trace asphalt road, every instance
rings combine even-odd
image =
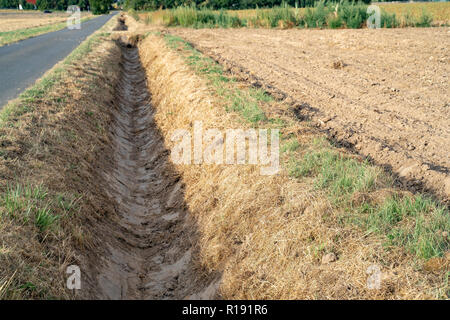
[[[33,84],[48,70],[74,50],[80,43],[106,23],[115,13],[94,18],[82,23],[80,30],[70,30],[66,28],[58,31],[48,33],[32,38],[27,39],[13,44],[0,47],[0,109],[2,109],[7,102],[15,98],[28,87]]]

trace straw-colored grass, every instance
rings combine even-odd
[[[57,13],[48,14],[38,13],[22,13],[3,15],[0,14],[0,32],[4,32],[22,29],[26,29],[45,26],[47,25],[65,22],[69,16],[67,13],[59,12]],[[92,16],[91,12],[85,12],[81,12],[81,17],[84,18]]]
[[[60,14],[48,18],[44,15],[27,14],[23,15],[17,14],[21,17],[8,17],[10,16],[2,17],[1,15],[0,26],[0,46],[8,44],[46,33],[63,29],[67,26],[66,22],[68,15],[60,13]],[[82,22],[86,21],[95,17],[90,13],[82,13]]]
[[[97,185],[93,180],[93,173],[98,171],[94,164],[109,136],[105,129],[109,122],[108,113],[102,109],[102,99],[112,99],[115,78],[118,73],[117,60],[121,52],[104,32],[111,29],[112,21],[90,37],[63,62],[47,73],[37,84],[26,91],[16,100],[7,105],[0,115],[0,299],[67,299],[80,297],[66,287],[66,267],[72,264],[82,265],[79,253],[93,245],[89,230],[92,221],[102,217],[102,209],[98,204],[101,198]],[[99,78],[109,80],[98,82]]]
[[[426,11],[433,16],[433,21],[438,22],[450,22],[450,2],[437,2],[415,3],[385,3],[382,2],[378,3],[373,3],[378,5],[387,12],[391,14],[395,13],[398,18],[399,18],[408,13],[409,13],[415,18],[419,18],[422,14],[423,10],[427,10]]]

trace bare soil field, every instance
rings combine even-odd
[[[61,23],[66,21],[69,15],[63,12],[52,13],[50,14],[46,14],[39,12],[27,12],[23,13],[14,11],[14,12],[9,11],[7,12],[0,12],[0,32],[5,32],[23,29],[39,27],[54,24]],[[81,18],[87,17],[92,15],[91,13],[83,12],[81,14]]]
[[[411,189],[429,189],[448,201],[450,194],[450,147],[450,100],[449,93],[450,55],[448,49],[450,45],[450,30],[446,28],[407,29],[356,30],[299,30],[225,29],[213,30],[171,29],[171,33],[181,36],[200,50],[225,66],[228,70],[242,78],[247,79],[256,87],[261,86],[281,99],[286,99],[297,106],[299,119],[310,119],[337,140],[374,159],[377,163],[392,169]]]

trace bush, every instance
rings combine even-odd
[[[304,18],[305,23],[308,28],[312,28],[317,27],[321,28],[322,27],[326,24],[327,18],[330,13],[330,9],[325,6],[325,2],[324,1],[319,1],[314,9],[308,8],[305,13]]]
[[[338,15],[345,23],[347,27],[352,28],[361,28],[363,24],[368,18],[367,13],[367,5],[361,4],[356,4],[353,2],[344,1],[339,4],[338,9]]]
[[[90,4],[92,12],[95,15],[104,14],[109,13],[109,9],[112,3],[112,0],[90,0]]]
[[[334,29],[341,28],[343,25],[343,21],[340,16],[330,15],[328,18],[327,23],[328,27]]]

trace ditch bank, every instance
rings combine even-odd
[[[260,175],[260,165],[233,165],[200,163],[173,165],[184,182],[184,201],[194,222],[198,238],[194,244],[198,251],[198,264],[201,269],[221,275],[216,285],[220,297],[227,299],[392,299],[427,297],[435,295],[442,283],[443,269],[435,273],[426,272],[424,267],[413,266],[415,259],[402,248],[393,246],[386,250],[384,239],[371,232],[365,232],[353,225],[343,223],[342,210],[332,204],[326,194],[316,187],[311,179],[292,179],[284,169],[276,175],[266,176]],[[174,43],[177,39],[148,35],[139,45],[140,57],[145,70],[154,110],[154,120],[160,131],[167,149],[172,150],[180,141],[172,137],[176,130],[183,129],[193,133],[196,121],[202,121],[203,129],[213,128],[223,132],[231,128],[251,129],[255,124],[243,121],[241,116],[227,108],[222,98],[217,96],[208,79],[213,74],[220,74],[219,69],[199,64],[198,69],[205,73],[205,78],[196,74],[194,64],[203,60],[201,56],[190,55],[194,51],[182,42],[176,49]],[[374,265],[379,266],[382,283],[378,291],[367,287],[367,271]],[[284,130],[292,132],[302,132],[298,137],[304,143],[313,138],[304,133],[311,129],[296,124]],[[240,83],[225,81],[218,87],[226,93],[229,86],[246,87]],[[378,197],[391,190],[379,190],[373,196]],[[444,264],[445,258],[436,258]],[[288,110],[278,110],[282,115]],[[208,141],[203,141],[203,151]]]

